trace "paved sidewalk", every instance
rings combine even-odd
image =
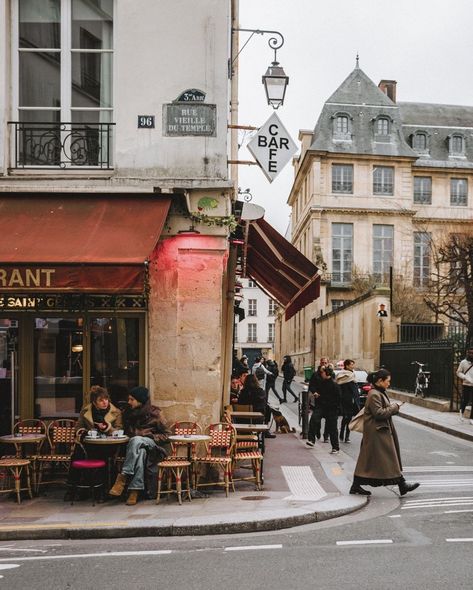
[[[298,434],[278,434],[277,438],[267,440],[264,464],[264,490],[257,492],[250,482],[236,482],[236,491],[227,498],[221,489],[210,493],[207,498],[184,501],[180,507],[174,497],[162,499],[159,505],[152,501],[141,501],[134,507],[127,507],[122,500],[111,500],[93,507],[90,500],[76,501],[72,507],[69,502],[63,502],[64,489],[51,487],[44,496],[24,501],[18,506],[12,498],[4,496],[0,499],[0,540],[79,538],[103,538],[145,536],[198,535],[248,532],[274,530],[320,521],[350,513],[363,507],[367,498],[348,495],[351,473],[344,474],[341,457],[330,455],[326,444],[315,450],[305,445]]]

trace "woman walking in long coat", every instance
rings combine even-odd
[[[398,413],[402,403],[390,401],[386,391],[390,384],[391,374],[383,368],[368,376],[368,382],[374,386],[368,394],[364,415],[363,437],[352,483],[350,494],[372,495],[369,491],[364,489],[362,485],[376,486],[398,485],[401,496],[416,489],[420,483],[407,483],[402,474],[402,465],[398,437],[391,417]]]

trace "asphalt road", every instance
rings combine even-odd
[[[77,541],[22,542],[0,543],[0,583],[9,588],[94,590],[102,589],[206,589],[221,588],[231,590],[272,589],[276,590],[318,588],[326,590],[354,588],[365,590],[391,588],[440,589],[459,590],[473,585],[469,568],[473,545],[473,444],[398,418],[396,423],[400,439],[406,477],[423,483],[417,491],[401,499],[393,488],[374,489],[369,505],[361,511],[339,519],[271,533],[203,537]],[[343,444],[339,460],[348,470],[358,452],[359,434],[350,445]]]

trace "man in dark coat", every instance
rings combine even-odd
[[[129,392],[128,405],[123,414],[123,418],[125,433],[130,439],[127,445],[125,460],[122,469],[109,493],[113,496],[121,496],[127,483],[129,495],[126,504],[133,505],[137,503],[139,492],[145,489],[145,476],[147,464],[155,465],[168,454],[162,446],[168,441],[169,431],[161,410],[150,402],[149,390],[144,387],[136,387]]]
[[[331,454],[339,454],[339,444],[337,422],[341,399],[340,388],[335,382],[333,369],[323,366],[320,370],[320,375],[321,379],[316,385],[316,389],[314,392],[314,402],[315,406],[309,426],[309,434],[314,433],[318,439],[320,435],[321,417],[325,418],[326,422],[326,427],[328,431],[332,447]],[[315,440],[311,436],[307,442],[308,446],[314,446]]]

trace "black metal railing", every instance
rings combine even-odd
[[[41,167],[64,168],[92,168],[109,169],[113,167],[112,156],[113,147],[112,140],[112,129],[115,123],[79,123],[63,122],[59,123],[19,122],[8,122],[14,128],[14,168],[32,168]]]

